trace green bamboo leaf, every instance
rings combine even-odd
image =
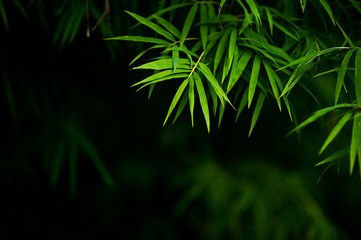
[[[189,32],[193,24],[193,21],[196,14],[198,8],[198,4],[193,4],[193,5],[190,10],[185,21],[181,34],[180,39],[180,46],[181,48],[185,41]]]
[[[354,117],[353,124],[352,135],[351,139],[350,152],[350,175],[352,174],[356,159],[357,154],[360,150],[359,149],[361,148],[360,144],[361,140],[361,115]]]
[[[231,33],[230,38],[228,52],[228,57],[229,61],[228,62],[227,70],[228,72],[232,63],[233,57],[236,52],[237,50],[238,52],[238,48],[236,44],[237,38],[237,29],[235,28],[233,28]]]
[[[154,80],[150,82],[146,83],[141,87],[136,90],[138,91],[149,85],[154,85],[156,83],[163,82],[167,80],[179,79],[180,78],[185,78],[189,77],[189,74],[187,73],[176,73],[165,77]]]
[[[148,18],[149,20],[153,18],[155,16],[159,16],[163,15],[163,14],[168,12],[172,12],[177,9],[180,8],[192,5],[194,3],[189,2],[188,3],[172,4],[168,7],[160,10],[158,11]]]
[[[218,47],[216,53],[214,62],[214,66],[213,73],[215,74],[221,60],[226,50],[226,46],[227,46],[229,42],[228,41],[229,36],[232,30],[231,28],[227,28],[229,29],[225,30],[223,35],[218,45]]]
[[[256,54],[253,63],[252,71],[250,79],[248,97],[248,108],[250,108],[252,101],[257,86],[259,71],[260,73],[260,66],[261,60],[259,56],[257,55]]]
[[[277,65],[277,63],[275,59],[266,51],[265,51],[258,47],[254,45],[250,44],[249,44],[242,43],[238,45],[241,46],[255,50],[260,53],[267,58],[272,61]]]
[[[208,80],[207,83],[210,95],[212,99],[213,112],[214,116],[216,116],[218,107],[218,97],[212,85]]]
[[[285,104],[291,121],[293,121],[293,117],[292,113],[291,106],[287,97],[288,96],[284,96],[283,99]],[[284,88],[283,87],[282,83],[278,75],[276,74],[275,73],[274,77],[276,81],[278,87],[281,91],[282,92]]]
[[[175,72],[177,68],[179,61],[179,51],[177,50],[173,50],[172,52],[173,68],[173,72]]]
[[[218,15],[220,15],[221,11],[223,6],[226,1],[227,0],[221,0],[218,10]]]
[[[194,112],[194,104],[195,100],[194,87],[194,79],[193,75],[190,75],[189,78],[189,85],[188,89],[189,103],[191,118],[192,127],[194,127],[194,120],[193,116]]]
[[[156,15],[153,15],[153,16],[159,24],[160,24],[167,30],[177,38],[179,39],[181,35],[180,31],[172,24],[168,21]]]
[[[206,50],[206,48],[208,37],[208,25],[206,24],[201,24],[200,27],[201,43],[202,41],[203,50]],[[206,5],[205,4],[201,4],[200,7],[200,21],[202,22],[206,21],[207,18],[208,20],[208,9]]]
[[[274,26],[276,27],[284,33],[297,41],[299,41],[299,38],[293,34],[289,31],[288,30],[288,29],[282,26],[282,25],[275,21],[273,21]]]
[[[194,76],[195,82],[199,98],[200,103],[204,117],[206,124],[208,132],[209,134],[210,130],[210,117],[208,103],[206,94],[200,77],[195,71]]]
[[[156,70],[173,69],[173,59],[160,59],[150,62],[146,63],[137,67],[132,68],[134,69],[151,69]],[[180,58],[179,61],[177,68],[182,69],[191,69],[189,62],[189,60],[187,59]]]
[[[333,68],[335,69],[331,69],[317,74],[312,77],[315,78],[328,74],[332,73],[337,72],[341,69],[339,68]],[[350,70],[348,67],[346,70]]]
[[[224,107],[220,105],[219,109],[218,122],[218,129],[220,128],[221,122],[223,118],[225,110],[226,104]]]
[[[206,78],[211,84],[213,88],[218,96],[222,104],[223,104],[223,100],[225,100],[234,108],[232,104],[228,98],[226,94],[220,86],[218,82],[210,70],[207,66],[207,65],[201,62],[199,62],[199,69]]]
[[[5,8],[3,2],[3,0],[0,0],[0,14],[1,16],[6,30],[8,31],[8,21]]]
[[[265,8],[267,16],[267,17],[269,24],[269,25],[271,36],[273,36],[273,16],[269,9],[267,8]],[[303,0],[305,1],[307,0]]]
[[[349,148],[347,147],[345,148],[344,148],[340,150],[328,157],[314,165],[315,166],[319,166],[324,164],[329,163],[337,159],[347,156],[349,153]]]
[[[351,112],[347,112],[335,126],[328,136],[324,143],[319,152],[320,155],[325,149],[334,139],[342,129],[347,122],[352,116],[352,114]]]
[[[185,79],[180,86],[177,91],[173,99],[168,111],[167,115],[163,124],[163,126],[164,126],[173,110],[177,104],[183,92],[188,84],[189,80],[187,79]]]
[[[248,137],[250,137],[251,134],[257,121],[263,105],[265,99],[265,95],[261,92],[260,92],[256,105],[255,109],[253,113],[252,118],[251,125]]]
[[[274,96],[278,104],[278,105],[281,112],[281,103],[279,95],[279,93],[276,80],[274,76],[276,75],[276,74],[269,64],[266,61],[262,61],[267,73],[270,83]]]
[[[215,9],[212,4],[207,3],[209,4],[207,4],[208,10],[208,18],[210,18],[210,19],[215,17],[217,16],[216,13]],[[211,34],[216,32],[216,26],[214,25],[210,25],[209,28],[209,33]]]
[[[328,107],[327,107],[317,111],[314,113],[308,118],[303,122],[287,134],[288,135],[298,131],[302,128],[313,122],[319,118],[332,111],[340,109],[351,109],[354,107],[359,106],[356,104],[340,104]]]
[[[321,5],[322,5],[327,13],[331,19],[334,25],[336,25],[334,17],[332,10],[327,1],[328,0],[320,0]]]
[[[174,72],[173,70],[165,70],[154,74],[132,85],[131,87],[137,86],[139,85],[148,83],[154,81],[158,79],[161,79],[168,76],[171,76],[177,73],[188,73],[191,71],[189,70],[182,69],[178,69]]]
[[[199,55],[198,55],[192,51],[188,50],[184,44],[182,47],[174,46],[168,48],[163,51],[162,53],[165,53],[171,51],[177,51],[185,53],[189,58],[193,65],[193,61],[191,56],[195,57],[195,58],[199,59]]]
[[[21,2],[18,1],[20,0],[13,0],[14,3],[26,19],[27,20],[29,21],[29,16]]]
[[[177,111],[173,120],[172,124],[176,123],[175,122],[178,118],[184,109],[189,100],[188,95],[184,94],[180,103],[179,104]]]
[[[247,104],[248,96],[248,90],[249,88],[247,87],[241,99],[240,104],[238,108],[235,121],[237,122],[238,119],[241,113]]]
[[[339,163],[340,159],[336,159],[332,161],[327,165],[327,166],[322,172],[319,177],[317,181],[317,183],[319,183],[322,177],[327,171],[329,169],[337,163]]]
[[[355,0],[349,0],[350,3],[351,1],[351,3],[358,12],[361,13],[361,8],[360,3],[359,3]]]
[[[146,37],[138,36],[117,36],[119,37],[106,38],[103,40],[115,40],[130,41],[141,42],[150,43],[159,44],[163,44],[167,45],[171,43],[163,39],[155,38]]]
[[[250,8],[252,12],[255,17],[257,26],[258,26],[262,25],[260,13],[259,14],[258,8],[255,1],[253,0],[246,0],[246,1]]]
[[[341,64],[341,66],[338,74],[336,86],[335,91],[335,105],[337,104],[341,90],[342,87],[344,83],[344,80],[348,64],[352,55],[353,51],[354,50],[349,50],[346,54]]]
[[[150,50],[155,49],[161,48],[165,48],[169,45],[157,45],[153,46],[149,48],[144,50],[137,55],[129,64],[129,66],[133,64],[134,62],[140,58],[146,53]]]
[[[128,11],[124,11],[127,13],[137,20],[137,21],[146,26],[150,28],[167,39],[173,42],[175,41],[175,39],[170,33],[154,23],[150,21],[150,20],[143,17],[137,14]]]
[[[359,48],[356,52],[355,69],[355,86],[356,96],[356,100],[359,105],[361,105],[361,51]]]
[[[337,25],[341,31],[346,40],[353,49],[356,50],[356,47],[349,37],[344,31],[341,26],[340,26],[338,22],[336,22]]]
[[[300,4],[301,6],[303,14],[304,13],[306,6],[307,0],[300,0]]]

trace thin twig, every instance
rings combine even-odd
[[[101,16],[98,20],[96,24],[95,24],[91,30],[93,32],[95,31],[98,26],[102,21],[104,17],[110,13],[110,11],[109,0],[105,0],[105,9]]]

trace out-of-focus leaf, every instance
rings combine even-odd
[[[189,82],[189,80],[187,79],[185,79],[180,86],[177,91],[174,97],[170,106],[164,122],[163,125],[164,126],[173,110],[177,104],[178,102]]]
[[[341,66],[338,74],[336,86],[335,91],[335,105],[337,104],[338,100],[341,90],[343,83],[344,85],[344,80],[348,64],[353,52],[353,50],[349,50],[346,54],[341,64]]]
[[[355,67],[355,86],[356,96],[356,100],[359,105],[361,105],[361,51],[359,48],[356,52]]]
[[[8,104],[11,116],[13,121],[15,122],[17,118],[15,102],[15,98],[14,98],[12,89],[7,75],[6,75],[4,71],[2,74],[5,91],[6,97]]]
[[[76,192],[77,182],[77,165],[78,159],[78,146],[77,139],[72,139],[70,145],[69,167],[69,194],[70,196],[74,196]]]
[[[160,16],[164,14],[165,13],[173,11],[179,8],[185,7],[193,4],[195,3],[189,2],[188,3],[172,4],[168,7],[160,10],[155,13],[150,17],[147,19],[152,19],[155,15],[158,16]]]
[[[0,0],[0,12],[4,25],[6,30],[8,30],[8,21],[5,8],[3,2],[3,0]]]
[[[18,1],[20,0],[13,0],[14,3],[26,19],[27,20],[29,21],[29,16],[27,12],[21,2]]]
[[[190,10],[185,21],[181,34],[180,39],[180,46],[181,48],[185,41],[191,28],[192,27],[194,18],[198,9],[198,4],[193,4],[193,5]]]
[[[141,42],[150,43],[159,44],[163,44],[167,45],[171,43],[163,39],[155,38],[146,37],[138,36],[117,36],[119,37],[106,38],[103,40],[117,40],[130,41]]]
[[[347,112],[336,125],[330,133],[324,143],[319,152],[320,155],[325,149],[334,139],[342,129],[347,122],[352,116],[352,114],[351,112]]]
[[[304,12],[306,7],[307,1],[308,0],[300,0],[300,4],[302,9],[302,12]]]
[[[358,12],[361,13],[361,8],[360,3],[359,3],[355,0],[349,0],[350,3],[351,1],[351,3]]]
[[[209,134],[210,130],[210,117],[208,103],[206,94],[200,77],[195,71],[194,76],[195,82],[199,98],[200,103],[204,117],[206,124],[208,132]]]
[[[238,108],[235,121],[237,121],[241,113],[247,104],[248,96],[248,90],[249,88],[247,87],[241,99],[240,104]]]
[[[203,50],[206,50],[206,48],[208,37],[208,25],[206,24],[201,24],[200,27],[201,43],[202,41]],[[208,17],[208,9],[206,5],[205,4],[201,4],[200,7],[200,20],[201,22],[205,21]]]
[[[221,0],[218,10],[218,15],[220,15],[222,9],[224,4],[226,1],[227,0]]]
[[[248,108],[250,108],[254,94],[255,94],[256,86],[257,88],[258,77],[260,70],[261,59],[260,58],[258,55],[255,55],[255,57],[253,63],[252,71],[249,85],[248,100]]]
[[[258,26],[260,26],[262,24],[260,14],[258,10],[258,8],[255,1],[253,0],[246,0],[246,1],[250,8],[252,12],[255,17],[257,25]]]
[[[340,158],[347,156],[349,153],[349,148],[347,147],[345,148],[340,150],[333,154],[321,161],[314,165],[315,166],[319,166],[333,161]]]
[[[63,140],[58,144],[57,144],[54,157],[52,163],[50,174],[50,185],[54,187],[58,181],[62,165],[64,163],[65,149],[65,145],[66,145],[64,140]]]
[[[262,92],[260,92],[255,108],[255,109],[252,116],[251,126],[249,131],[249,135],[247,136],[250,136],[258,119],[260,113],[264,102],[265,96]]]
[[[353,125],[351,141],[350,150],[350,175],[352,174],[354,167],[357,155],[360,150],[361,146],[360,147],[361,141],[361,116],[359,115],[360,116],[355,116],[353,121]]]
[[[150,28],[156,32],[157,33],[161,35],[172,42],[176,41],[175,40],[175,39],[169,32],[152,22],[150,20],[143,17],[137,14],[128,11],[124,11],[127,13],[137,20],[137,21],[146,26]]]

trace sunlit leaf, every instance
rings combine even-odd
[[[335,104],[337,104],[341,90],[343,83],[344,85],[344,80],[348,64],[352,55],[353,51],[354,50],[349,50],[346,54],[341,64],[341,66],[338,74],[336,86],[335,91]]]
[[[164,19],[156,15],[152,16],[155,18],[158,23],[159,23],[167,30],[177,38],[179,39],[181,34],[179,30],[172,24]]]
[[[210,130],[210,117],[207,98],[201,79],[200,77],[195,71],[194,75],[194,79],[195,81],[198,94],[200,103],[204,117],[206,124],[208,132],[209,134]]]
[[[258,8],[255,1],[253,0],[246,0],[246,1],[255,17],[257,25],[258,26],[260,26],[262,24],[260,14],[258,10]]]
[[[193,21],[196,14],[198,8],[198,4],[193,4],[193,5],[190,10],[185,21],[181,34],[180,39],[180,48],[183,45],[193,24]]]
[[[253,63],[251,76],[249,85],[248,100],[248,108],[250,108],[254,94],[255,94],[256,86],[257,88],[258,77],[260,70],[261,59],[260,58],[258,55],[255,55],[255,57]]]
[[[124,11],[127,13],[137,20],[137,21],[146,26],[150,28],[167,39],[173,42],[175,41],[175,38],[168,32],[159,26],[152,22],[150,20],[143,17],[137,14],[128,11]]]
[[[170,106],[164,122],[163,125],[166,123],[170,115],[177,104],[185,89],[189,82],[189,80],[187,79],[185,79],[180,86],[177,91],[174,97]]]
[[[179,51],[177,50],[173,50],[172,53],[173,67],[173,71],[175,72],[177,68],[179,61]]]
[[[119,37],[106,38],[103,40],[117,40],[128,41],[143,42],[147,43],[162,44],[168,45],[169,43],[169,42],[163,39],[155,38],[146,37],[138,36],[117,36]]]
[[[172,70],[165,70],[154,74],[132,85],[132,87],[137,86],[139,85],[148,83],[154,81],[158,79],[161,79],[168,76],[171,76],[177,73],[189,73],[190,70],[181,69],[177,69],[175,72]]]
[[[173,64],[173,59],[159,59],[161,60],[157,60],[150,62],[144,64],[133,68],[134,69],[151,69],[156,70],[173,69],[174,65]],[[189,60],[187,59],[180,58],[179,61],[177,68],[180,69],[191,69],[190,67]]]
[[[328,136],[324,143],[319,152],[320,155],[325,149],[334,139],[342,129],[347,122],[352,116],[352,114],[351,112],[347,112],[335,126]]]
[[[184,94],[182,97],[182,99],[180,103],[179,104],[177,111],[173,120],[172,124],[176,123],[175,122],[183,111],[188,102],[189,98],[188,99],[188,95]]]
[[[155,49],[161,48],[165,48],[169,45],[157,45],[153,46],[149,48],[144,50],[137,55],[129,64],[129,66],[133,64],[134,62],[140,58],[146,53],[150,50]]]
[[[321,161],[314,165],[315,166],[319,166],[333,161],[337,159],[342,158],[348,155],[349,153],[349,148],[347,147],[345,148],[340,150],[333,154]]]
[[[150,82],[144,84],[144,85],[137,89],[137,91],[138,91],[149,85],[154,85],[156,83],[163,82],[167,80],[172,80],[182,78],[186,78],[190,75],[187,73],[176,73],[160,78],[156,79]]]
[[[194,116],[193,118],[194,112],[194,104],[195,100],[194,87],[194,78],[192,74],[190,77],[189,75],[189,85],[188,89],[189,103],[191,118],[192,128],[194,125]]]
[[[265,96],[262,92],[260,92],[255,108],[255,109],[252,116],[251,126],[249,131],[249,135],[247,136],[250,136],[254,128],[257,121],[262,108],[264,102]]]

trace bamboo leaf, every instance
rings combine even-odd
[[[170,44],[169,42],[163,39],[155,38],[146,37],[138,36],[117,36],[119,37],[107,38],[103,39],[106,40],[115,40],[130,41],[141,42],[150,43],[159,44],[163,44],[167,45]]]
[[[359,149],[361,148],[360,144],[361,140],[361,116],[359,115],[360,116],[355,116],[353,121],[353,125],[351,141],[350,150],[350,175],[352,174],[354,166],[356,159],[357,154],[360,150]]]
[[[157,60],[150,62],[146,63],[137,67],[132,68],[134,69],[149,69],[156,70],[173,69],[173,59],[159,59],[161,60]],[[179,59],[178,68],[181,69],[191,69],[189,62],[189,61],[190,60],[181,58]]]
[[[184,94],[180,103],[179,104],[177,111],[173,120],[172,124],[176,123],[175,122],[178,118],[180,114],[181,114],[185,107],[188,102],[189,99],[187,95]]]
[[[279,93],[276,80],[274,76],[276,74],[269,64],[265,61],[262,61],[267,73],[272,90],[275,98],[278,104],[278,106],[281,112],[281,103],[279,95]]]
[[[199,98],[200,103],[204,117],[206,124],[208,132],[209,134],[210,130],[210,115],[209,110],[206,93],[205,92],[200,76],[195,72],[194,75],[195,82]]]
[[[297,37],[289,31],[288,30],[288,29],[284,27],[280,24],[278,22],[274,21],[273,23],[275,27],[276,27],[284,33],[297,41],[299,41],[299,38]]]
[[[349,151],[348,147],[345,148],[340,150],[323,160],[314,165],[315,166],[319,166],[333,161],[340,158],[344,157],[348,155]]]
[[[236,116],[236,120],[234,121],[237,121],[241,113],[247,104],[248,96],[248,90],[249,88],[247,87],[241,99],[240,104],[238,108]]]
[[[351,112],[347,112],[336,125],[330,133],[324,143],[319,152],[320,155],[325,149],[334,139],[342,129],[347,122],[352,116],[352,114]]]
[[[183,92],[188,84],[189,80],[187,79],[185,79],[180,86],[177,91],[173,99],[168,111],[167,115],[163,124],[163,126],[164,126],[173,110],[177,104]]]
[[[147,49],[146,49],[138,54],[129,64],[129,66],[131,65],[137,60],[150,50],[160,48],[165,48],[169,45],[156,45],[151,47]]]
[[[344,83],[344,80],[348,64],[352,55],[353,51],[354,50],[349,50],[346,54],[341,64],[341,66],[338,74],[336,86],[335,91],[335,105],[337,104],[341,90],[342,87]]]
[[[172,52],[173,68],[173,72],[175,72],[177,68],[179,61],[179,51],[177,50],[173,50]]]
[[[358,106],[357,104],[340,104],[328,107],[327,107],[317,111],[314,113],[308,118],[303,122],[287,134],[288,135],[298,131],[302,128],[313,122],[319,118],[332,111],[340,109],[345,109],[352,108]]]
[[[301,6],[303,14],[304,13],[306,6],[307,0],[300,0],[300,4]]]
[[[263,105],[265,99],[265,95],[261,92],[260,92],[256,105],[255,109],[253,113],[252,118],[251,125],[248,137],[250,137],[251,134],[257,121]]]
[[[190,70],[181,69],[177,69],[175,72],[172,70],[165,70],[154,74],[132,85],[131,87],[137,86],[139,85],[148,83],[154,81],[158,79],[161,79],[168,76],[171,76],[178,73],[189,73]]]
[[[238,48],[236,44],[237,38],[237,29],[235,28],[233,28],[231,33],[230,38],[228,52],[228,61],[227,72],[228,72],[232,63],[233,58],[234,54],[238,51]]]
[[[0,14],[2,18],[2,19],[6,30],[10,29],[8,27],[8,21],[5,8],[3,2],[3,0],[0,0]]]
[[[228,43],[228,39],[232,29],[231,28],[227,28],[229,29],[225,30],[223,35],[218,45],[218,46],[215,57],[214,64],[213,73],[215,74],[221,60],[223,56],[225,51],[226,51],[226,47]]]
[[[175,38],[168,32],[159,26],[152,22],[150,20],[143,17],[137,14],[128,11],[124,11],[127,13],[137,20],[137,21],[146,26],[150,28],[167,39],[173,42],[175,41]]]
[[[223,6],[226,1],[227,0],[221,0],[218,10],[218,15],[220,15],[221,11]]]
[[[189,78],[189,84],[188,93],[189,99],[189,103],[191,118],[192,127],[194,127],[194,117],[193,119],[194,107],[195,98],[194,91],[194,79],[193,75],[190,75]]]
[[[193,21],[197,11],[198,7],[198,5],[194,3],[190,10],[185,21],[181,34],[180,39],[180,47],[182,47],[189,32],[191,27],[192,27]]]
[[[246,1],[250,8],[252,12],[255,17],[257,25],[258,26],[260,26],[262,24],[261,19],[260,12],[259,14],[258,8],[255,1],[253,0],[246,0]]]
[[[355,0],[349,0],[350,3],[351,1],[351,3],[358,12],[361,13],[361,10],[360,3],[359,3]]]
[[[216,79],[210,70],[207,66],[207,65],[201,62],[199,62],[199,69],[206,78],[211,84],[213,88],[218,96],[222,104],[223,104],[223,99],[225,100],[234,108],[232,104],[228,98],[226,94],[220,86]]]
[[[335,22],[334,16],[332,10],[327,1],[328,0],[320,0],[321,5],[322,5],[327,13],[331,19],[334,25],[336,25]]]
[[[181,34],[179,30],[172,24],[168,21],[156,15],[153,15],[153,16],[159,24],[160,24],[167,30],[177,38],[179,39]]]
[[[356,47],[349,37],[344,31],[341,26],[340,26],[338,22],[337,23],[336,21],[337,25],[341,31],[346,40],[353,49],[356,50]]]
[[[356,52],[355,67],[355,84],[356,98],[357,104],[361,105],[361,51],[359,48]]]
[[[141,87],[138,89],[136,90],[138,91],[145,87],[149,85],[153,85],[152,86],[156,83],[162,82],[168,80],[178,79],[181,78],[185,78],[189,77],[189,74],[187,73],[176,73],[165,77],[154,80],[150,82],[146,83]]]
[[[265,8],[266,12],[269,25],[271,36],[273,36],[273,18],[272,14],[268,8]],[[305,1],[307,0],[303,0]]]
[[[201,24],[200,27],[201,43],[202,41],[203,50],[206,50],[206,48],[208,37],[208,25],[206,24]],[[208,18],[208,9],[206,5],[205,4],[201,4],[200,7],[200,21],[203,22]]]
[[[261,60],[259,56],[257,55],[256,54],[253,63],[252,71],[250,79],[248,97],[248,108],[250,108],[252,101],[257,85],[259,72],[260,70],[260,66]]]

